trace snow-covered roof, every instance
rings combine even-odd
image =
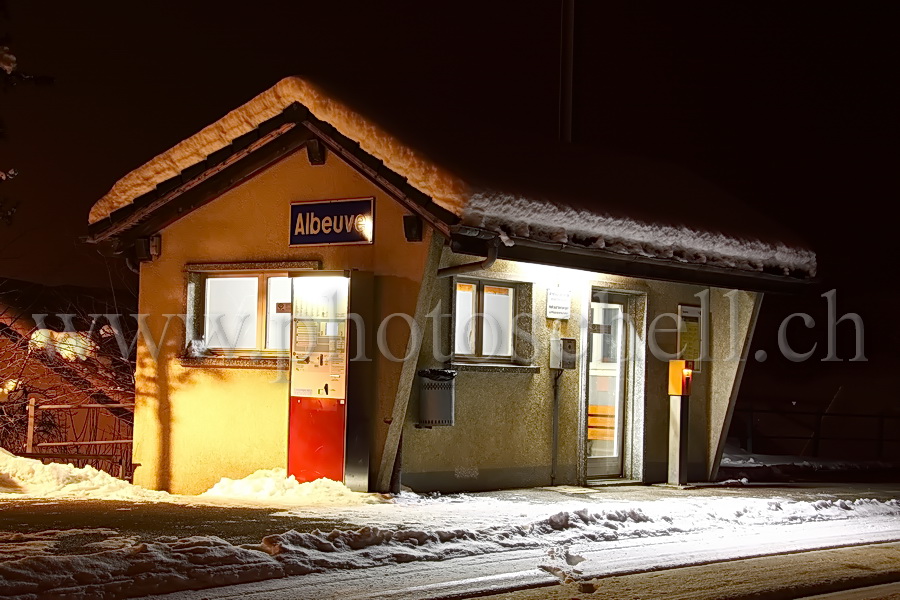
[[[151,191],[160,183],[178,175],[184,170],[204,160],[213,153],[224,148],[242,135],[252,131],[262,123],[276,116],[293,103],[299,103],[305,107],[317,118],[332,125],[341,133],[359,144],[362,149],[379,159],[444,208],[458,214],[464,205],[467,192],[463,182],[399,141],[367,119],[324,93],[307,81],[297,77],[288,77],[212,124],[126,175],[114,184],[111,190],[92,207],[89,217],[90,224],[100,221],[116,210],[127,206],[140,196]]]
[[[704,222],[711,214],[736,211],[734,199],[697,186],[684,185],[685,178],[662,176],[657,172],[623,175],[618,165],[602,170],[609,161],[604,157],[570,161],[565,151],[546,161],[538,148],[528,148],[519,161],[507,167],[506,183],[492,176],[503,169],[497,162],[499,153],[488,147],[482,156],[465,148],[474,170],[454,161],[435,161],[304,79],[290,76],[179,144],[123,177],[92,208],[88,222],[95,224],[211,155],[298,102],[316,118],[330,125],[436,203],[460,219],[463,224],[496,232],[508,246],[521,239],[581,246],[617,254],[751,271],[810,277],[816,273],[815,252],[786,242],[771,233],[772,223],[755,226],[754,219],[731,218],[740,225],[737,233],[718,227],[716,221]],[[565,190],[576,167],[582,178],[594,178],[590,185],[577,191]],[[541,171],[545,180],[534,187],[524,183]],[[679,207],[677,211],[663,215],[666,203]],[[562,166],[555,172],[551,169],[554,159]],[[645,205],[652,205],[657,214],[647,213]]]

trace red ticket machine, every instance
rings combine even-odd
[[[371,303],[371,276],[353,271],[313,271],[292,278],[292,303],[288,457],[288,472],[301,482],[324,478],[343,482],[355,490],[368,491],[369,407],[371,395],[367,364],[356,366],[355,361],[367,363],[364,316],[368,311],[350,312],[351,304],[363,304],[363,310]]]

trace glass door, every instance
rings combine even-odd
[[[623,439],[625,400],[625,387],[626,333],[625,320],[627,297],[610,293],[598,288],[593,288],[590,309],[588,355],[586,435],[587,479],[622,476],[623,470]]]

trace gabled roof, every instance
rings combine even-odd
[[[414,150],[406,146],[365,118],[319,90],[305,80],[290,76],[204,129],[131,172],[115,183],[111,190],[92,207],[88,223],[94,224],[152,190],[160,183],[178,176],[187,169],[205,161],[210,156],[227,147],[243,135],[252,132],[261,124],[280,115],[285,109],[295,103],[302,105],[317,119],[329,124],[373,157],[383,162],[443,208],[459,215],[468,192],[464,183]]]
[[[291,76],[119,180],[92,208],[89,220],[93,241],[152,232],[242,181],[289,151],[322,143],[456,242],[459,251],[481,252],[473,241],[498,236],[504,244],[501,256],[546,262],[553,252],[578,256],[575,266],[618,273],[716,284],[731,274],[738,280],[804,281],[816,275],[815,253],[771,233],[776,224],[742,214],[740,204],[710,184],[667,166],[574,147],[521,146],[503,147],[502,142],[479,144],[462,142],[462,152],[446,143],[427,154],[399,139],[306,81]]]

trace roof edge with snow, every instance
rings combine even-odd
[[[291,76],[122,178],[90,210],[90,241],[97,242],[130,234],[148,235],[248,178],[287,153],[319,141],[448,237],[458,238],[459,225],[501,238],[506,246],[555,246],[561,253],[581,256],[569,266],[584,268],[584,255],[593,253],[605,260],[631,262],[623,270],[643,276],[684,281],[686,269],[737,274],[743,283],[756,277],[796,283],[812,280],[816,272],[816,254],[807,249],[662,223],[650,223],[608,215],[601,211],[576,209],[554,202],[471,188],[467,183],[304,80]],[[461,245],[471,248],[471,238]],[[656,266],[648,272],[647,264]]]

